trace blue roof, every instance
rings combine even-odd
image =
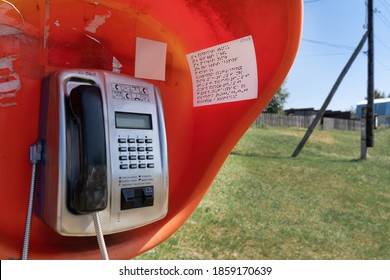
[[[390,98],[381,98],[377,99],[374,99],[374,104],[385,103],[390,103]],[[363,100],[358,103],[356,104],[359,105],[367,105],[367,100]]]

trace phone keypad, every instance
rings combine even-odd
[[[123,170],[128,169],[150,169],[155,167],[153,149],[154,148],[150,145],[153,144],[153,139],[149,138],[131,138],[119,137],[118,140],[119,162],[120,160],[119,168]]]

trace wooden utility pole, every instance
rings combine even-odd
[[[368,21],[367,25],[368,29],[368,73],[367,96],[367,100],[366,121],[366,147],[374,147],[374,34],[373,17],[374,13],[373,4],[373,0],[367,0],[367,13],[368,13],[367,17]]]
[[[350,68],[355,59],[362,49],[366,40],[368,36],[368,30],[364,35],[351,57],[342,71],[336,82],[332,88],[329,94],[321,108],[319,112],[316,116],[306,132],[306,133],[292,155],[292,157],[297,157],[307,141],[314,130],[318,123],[322,118],[324,114],[327,107],[331,101],[334,95],[346,74]]]

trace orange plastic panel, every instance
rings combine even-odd
[[[166,81],[151,81],[161,89],[166,120],[170,174],[169,211],[167,217],[162,220],[144,227],[123,233],[105,236],[110,259],[129,259],[152,248],[166,239],[182,225],[200,202],[230,151],[272,97],[285,78],[293,62],[299,46],[302,24],[302,0],[202,0],[161,0],[157,1],[141,0],[54,0],[48,1],[0,0],[0,214],[0,259],[19,259],[21,255],[31,173],[29,161],[29,146],[37,139],[41,79],[56,69],[69,68],[95,68],[109,70],[118,69],[115,60],[120,62],[119,72],[134,76],[135,39],[140,37],[168,43]],[[258,99],[194,108],[192,104],[193,97],[191,77],[185,54],[240,38],[252,34],[256,52],[258,72]],[[95,237],[72,238],[60,236],[44,225],[37,217],[33,218],[29,258],[34,259],[100,259],[100,254]]]

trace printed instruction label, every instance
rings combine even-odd
[[[253,99],[256,99],[258,95],[258,84],[257,67],[255,51],[252,36],[249,36],[192,53],[186,55],[190,68],[193,86],[193,103],[194,107]]]
[[[132,101],[140,101],[149,102],[149,96],[147,88],[142,86],[130,85],[114,83],[111,84],[113,98],[118,99],[120,99]]]

